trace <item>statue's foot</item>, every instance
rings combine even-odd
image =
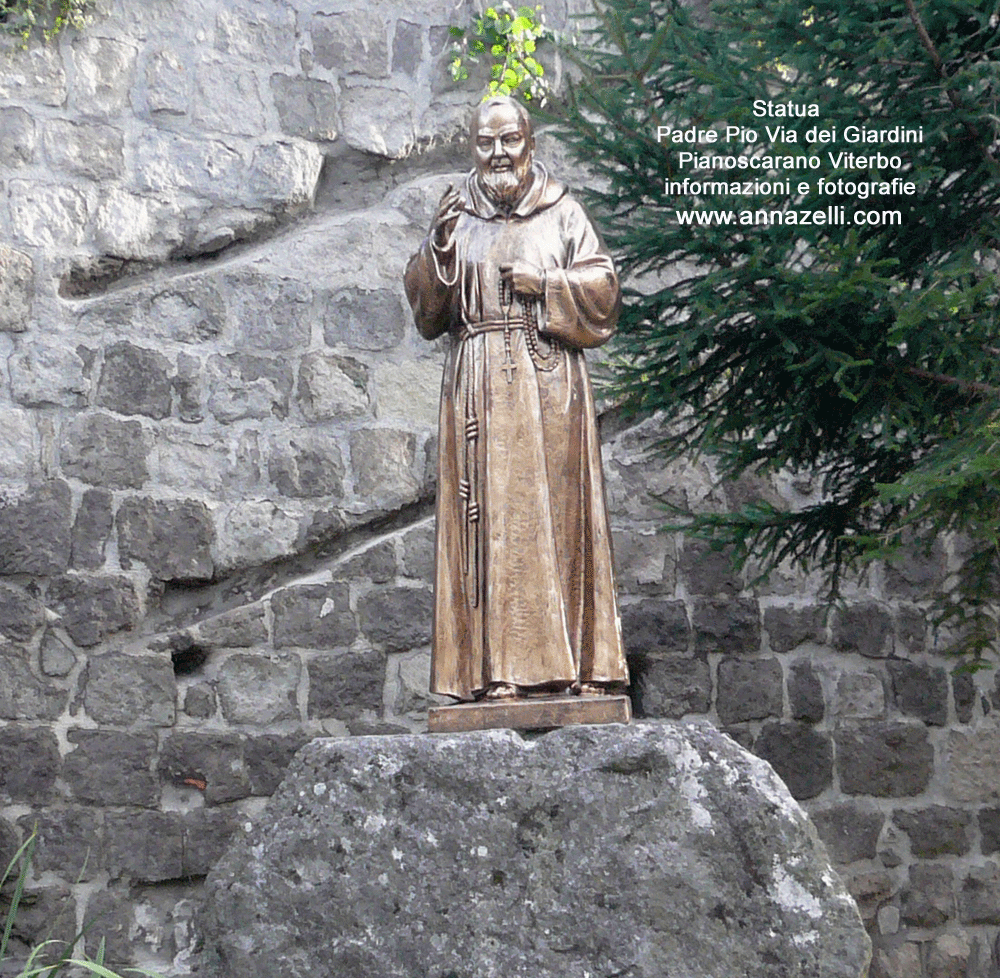
[[[579,695],[590,696],[607,695],[611,695],[613,691],[609,685],[601,683],[591,682],[581,682],[579,686]]]
[[[518,696],[518,689],[515,685],[507,683],[499,682],[491,685],[488,689],[485,695],[488,700],[499,700],[512,699]]]

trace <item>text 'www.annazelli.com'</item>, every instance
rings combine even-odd
[[[675,210],[677,222],[682,225],[709,226],[771,226],[778,225],[797,226],[856,225],[885,226],[902,224],[902,213],[898,210],[854,210],[849,215],[846,207],[839,205],[833,205],[820,209],[763,209],[739,211],[727,210]]]

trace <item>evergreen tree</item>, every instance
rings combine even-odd
[[[844,569],[891,556],[909,540],[930,545],[941,531],[959,531],[970,540],[963,570],[938,596],[937,618],[959,624],[963,650],[981,654],[996,637],[988,606],[997,596],[1000,525],[1000,339],[997,320],[998,138],[1000,131],[1000,4],[989,0],[870,0],[722,0],[713,9],[711,25],[698,24],[676,0],[596,0],[597,25],[574,50],[582,78],[550,111],[565,139],[598,178],[590,197],[614,253],[633,282],[621,323],[616,389],[624,405],[634,412],[665,411],[673,426],[662,448],[674,457],[696,450],[715,454],[723,476],[788,469],[808,472],[822,487],[822,499],[795,512],[757,503],[735,513],[692,516],[689,530],[731,550],[740,565],[753,556],[767,571],[782,561],[826,568],[834,596]],[[736,222],[724,224],[711,211],[732,212]]]

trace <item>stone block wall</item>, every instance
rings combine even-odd
[[[91,948],[104,936],[110,959],[185,975],[196,963],[199,884],[235,829],[262,808],[292,754],[310,737],[425,730],[431,602],[435,433],[442,350],[415,337],[401,288],[402,267],[423,234],[441,192],[465,165],[460,138],[473,92],[450,87],[444,69],[448,24],[466,22],[473,7],[444,0],[356,5],[344,0],[102,0],[90,27],[51,46],[0,50],[0,468],[0,860],[37,825],[40,843],[18,938],[70,937],[86,921]],[[717,486],[707,465],[666,467],[650,453],[656,421],[625,427],[609,408],[604,415],[608,488],[636,713],[652,717],[707,716],[773,764],[807,808],[854,891],[878,943],[874,975],[983,978],[1000,972],[1000,762],[995,675],[957,673],[922,619],[922,597],[955,558],[949,545],[875,575],[829,618],[816,597],[816,581],[789,573],[758,589],[733,576],[723,557],[659,531],[658,496],[699,509],[766,492],[800,504],[807,484]],[[541,153],[561,167],[559,148],[541,139]],[[549,21],[564,22],[568,10],[548,5]]]

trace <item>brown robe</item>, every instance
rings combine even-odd
[[[441,396],[435,599],[431,687],[434,692],[469,700],[496,681],[534,689],[561,689],[577,682],[628,683],[621,637],[594,404],[583,349],[604,344],[613,334],[620,306],[620,290],[612,261],[585,210],[535,163],[532,184],[509,217],[497,210],[471,172],[464,188],[463,207],[448,247],[442,250],[428,237],[406,267],[405,285],[418,330],[427,340],[450,332]],[[521,258],[546,270],[545,302],[502,294],[499,267]]]

